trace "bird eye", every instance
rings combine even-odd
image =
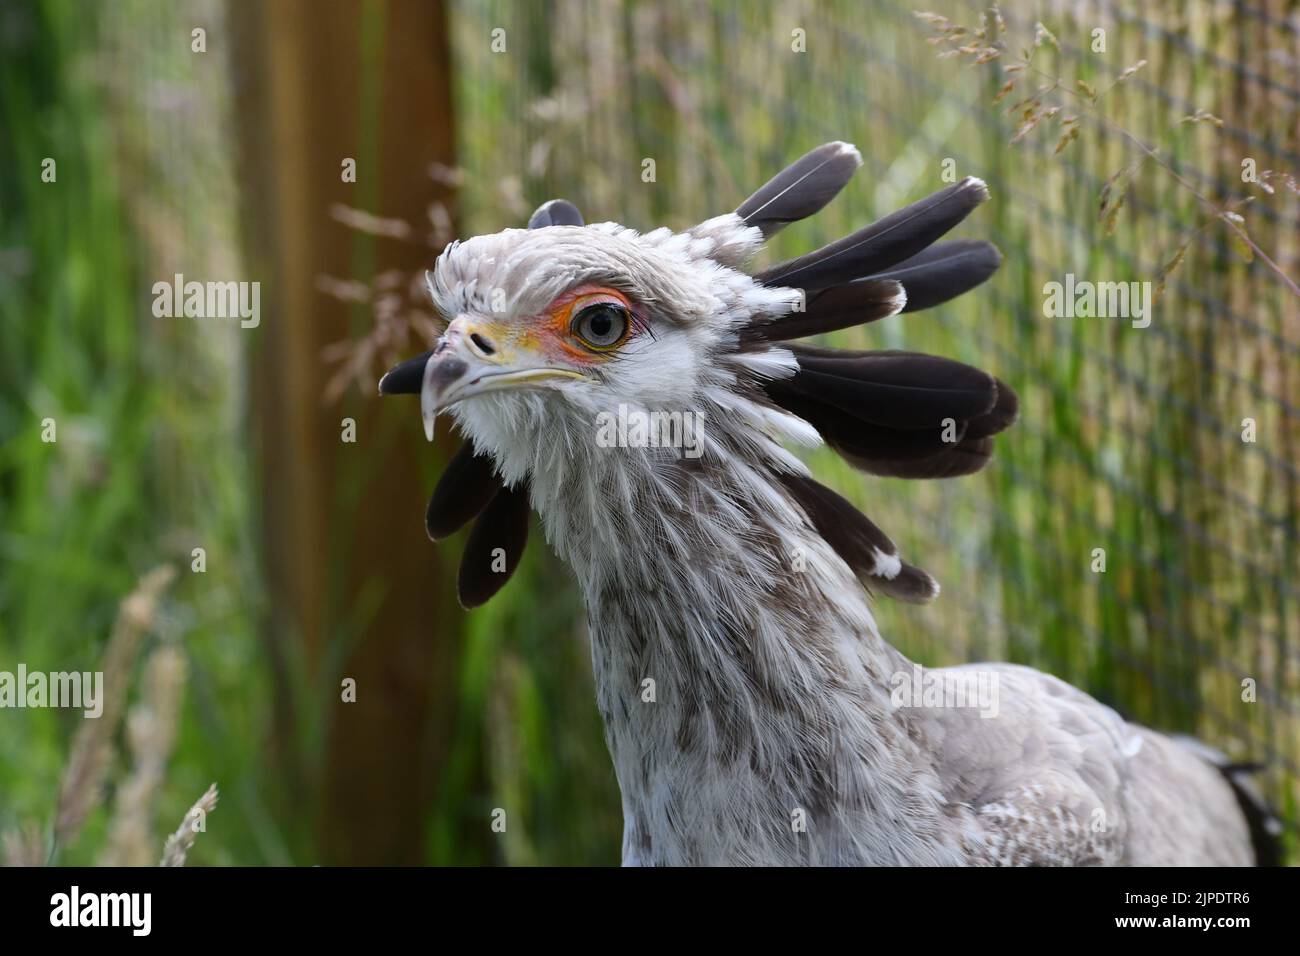
[[[597,351],[608,351],[622,344],[628,336],[631,326],[627,308],[615,302],[600,302],[583,307],[574,317],[571,328],[573,334],[587,347]]]

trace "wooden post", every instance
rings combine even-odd
[[[432,265],[433,250],[415,243],[361,236],[330,217],[336,202],[420,224],[431,201],[450,199],[428,173],[431,162],[454,163],[452,102],[446,11],[440,0],[277,0],[273,3],[230,3],[231,47],[250,271],[262,284],[263,318],[253,348],[251,436],[258,444],[263,554],[268,600],[267,634],[279,673],[274,756],[294,788],[290,797],[317,826],[324,864],[412,864],[422,861],[422,823],[451,722],[461,619],[449,586],[455,570],[424,536],[421,513],[430,488],[419,467],[423,441],[416,406],[398,399],[379,400],[372,386],[332,406],[321,399],[331,371],[320,358],[323,347],[354,335],[367,316],[317,290],[320,275],[367,281],[384,269],[418,270]],[[323,753],[303,754],[306,728],[297,724],[291,696],[295,661],[306,662],[315,705],[323,709]],[[342,703],[339,682],[349,676],[357,683],[357,702]],[[356,443],[342,443],[342,417],[356,419]],[[344,159],[357,160],[356,183],[342,181]]]

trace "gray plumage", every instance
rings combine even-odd
[[[920,602],[937,596],[938,583],[903,558],[887,535],[845,499],[817,482],[787,446],[827,441],[863,471],[920,478],[967,474],[990,461],[993,437],[1017,416],[1015,395],[1001,380],[957,362],[906,353],[837,353],[783,342],[806,333],[874,319],[945,300],[983,281],[997,265],[996,249],[969,240],[931,245],[988,196],[983,184],[969,178],[817,252],[751,276],[742,268],[770,233],[826,204],[861,160],[853,148],[837,142],[813,151],[730,213],[678,234],[664,228],[643,234],[613,223],[586,225],[571,204],[544,206],[526,229],[455,242],[442,255],[429,285],[448,326],[436,349],[384,377],[382,393],[419,393],[428,434],[438,413],[450,413],[468,442],[429,503],[429,534],[438,538],[478,515],[461,565],[461,601],[478,604],[505,583],[526,541],[526,506],[537,512],[547,540],[573,570],[588,610],[597,701],[622,795],[625,864],[1181,864],[1242,865],[1255,860],[1250,819],[1265,820],[1217,755],[1127,722],[1079,690],[1029,668],[994,663],[930,670],[910,662],[879,635],[869,604],[870,592]],[[701,420],[698,456],[684,446],[601,441],[600,422],[621,411]]]

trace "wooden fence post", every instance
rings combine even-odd
[[[424,536],[421,511],[429,490],[418,466],[422,436],[415,406],[391,398],[380,403],[371,389],[330,406],[321,400],[331,370],[322,362],[322,348],[355,334],[367,315],[318,291],[318,276],[369,279],[385,269],[417,270],[431,265],[434,251],[419,244],[358,235],[330,217],[336,202],[420,224],[431,201],[450,199],[428,172],[431,163],[454,163],[451,81],[445,6],[436,0],[279,0],[230,3],[232,69],[250,276],[262,282],[263,319],[253,347],[251,433],[258,446],[262,542],[269,608],[267,635],[280,675],[274,756],[297,787],[291,798],[313,819],[324,864],[414,864],[423,858],[422,822],[451,725],[461,618],[445,582],[454,570]],[[312,705],[324,708],[322,752],[303,754],[305,733],[291,696],[296,661],[306,662]],[[340,680],[356,679],[357,702],[341,703]],[[341,442],[341,418],[356,418],[356,443]],[[340,170],[345,159],[357,159],[356,183],[345,182]]]

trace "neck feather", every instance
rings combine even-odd
[[[576,572],[588,606],[597,696],[625,802],[625,861],[678,863],[943,862],[949,852],[934,832],[941,809],[933,778],[907,714],[889,706],[890,676],[912,665],[879,637],[861,585],[805,518],[763,461],[735,453],[692,461],[659,451],[596,450],[530,469],[533,501],[552,544]]]

